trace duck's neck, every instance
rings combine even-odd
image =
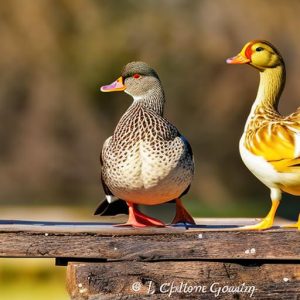
[[[260,72],[260,81],[258,90],[256,98],[252,106],[248,119],[246,123],[245,129],[247,129],[249,123],[257,114],[262,113],[267,113],[271,115],[278,114],[278,103],[285,84],[285,78],[286,76],[284,63],[273,68],[268,68]]]
[[[135,105],[141,106],[144,108],[151,110],[158,114],[158,115],[163,116],[164,112],[165,97],[164,94],[163,90],[158,88],[153,90],[152,90],[142,96],[134,96],[134,101],[132,105],[133,106],[137,106]]]

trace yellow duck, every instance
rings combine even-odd
[[[260,230],[272,227],[277,209],[280,203],[283,191],[295,195],[300,195],[300,108],[288,116],[284,116],[279,113],[277,107],[282,92],[284,88],[286,75],[284,61],[278,50],[269,42],[261,40],[254,40],[246,44],[237,56],[227,59],[227,64],[249,64],[258,70],[260,74],[260,81],[257,95],[246,123],[243,134],[240,140],[239,148],[242,159],[249,170],[263,183],[270,189],[270,196],[272,201],[272,205],[270,210],[266,217],[261,220],[258,224],[244,227],[244,229],[255,230]],[[300,215],[297,223],[285,227],[292,227],[300,229]]]

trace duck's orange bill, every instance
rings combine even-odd
[[[239,53],[239,54],[233,57],[227,59],[226,62],[229,64],[245,64],[251,62],[249,61],[251,60],[246,57],[241,53]]]
[[[123,83],[123,77],[121,76],[115,81],[109,85],[102,86],[100,89],[102,92],[110,92],[119,91],[123,91],[127,88],[126,87]]]

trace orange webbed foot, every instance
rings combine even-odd
[[[154,227],[165,227],[165,224],[159,220],[155,218],[150,217],[144,214],[137,209],[135,204],[131,203],[132,202],[127,202],[127,204],[129,208],[129,215],[128,220],[127,222],[123,224],[118,224],[114,226],[130,226],[140,228],[151,226]]]
[[[176,201],[176,214],[171,224],[185,223],[189,224],[196,225],[196,224],[193,218],[187,211],[184,207],[182,203],[181,199],[177,198]]]

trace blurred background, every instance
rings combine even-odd
[[[131,102],[131,98],[123,93],[101,94],[98,89],[101,85],[110,83],[119,76],[124,64],[134,60],[144,60],[157,70],[163,83],[167,99],[166,116],[189,140],[194,150],[196,165],[196,173],[190,193],[183,201],[195,217],[257,217],[265,215],[270,207],[269,192],[244,166],[239,156],[238,142],[257,90],[259,77],[257,71],[247,66],[230,66],[225,64],[225,59],[238,53],[245,43],[253,39],[266,39],[276,45],[285,59],[287,70],[287,84],[279,108],[281,113],[286,114],[295,110],[300,104],[299,76],[300,72],[299,1],[268,0],[200,0],[124,1],[108,0],[61,0],[27,1],[12,0],[0,2],[0,215],[0,219],[99,220],[91,215],[103,193],[99,183],[99,154],[104,140],[111,135],[119,119]],[[32,289],[33,283],[17,285],[6,298],[1,297],[9,285],[7,279],[16,277],[17,272],[30,272],[29,264],[38,271],[27,278],[36,278],[38,287],[57,286],[56,296],[46,295],[55,300],[67,299],[62,282],[64,275],[63,269],[54,269],[52,260],[45,268],[46,261],[42,262],[39,270],[34,263],[27,263],[26,267],[20,268],[20,261],[0,260],[0,299],[42,299],[38,289]],[[285,195],[278,215],[296,220],[300,209],[300,199]],[[14,270],[14,264],[18,264],[18,269]]]

